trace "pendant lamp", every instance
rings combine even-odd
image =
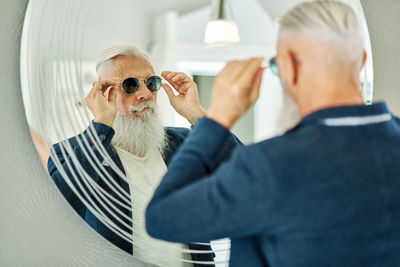
[[[211,15],[206,27],[204,42],[206,45],[217,46],[223,46],[240,43],[240,38],[238,28],[236,22],[234,21],[232,12],[229,0],[214,0],[211,11]]]

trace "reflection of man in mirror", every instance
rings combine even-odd
[[[96,66],[98,77],[86,99],[87,105],[94,116],[94,120],[85,132],[68,140],[73,154],[77,157],[79,163],[74,163],[57,143],[52,150],[53,157],[49,159],[48,170],[57,185],[74,208],[92,227],[104,237],[125,251],[134,255],[143,261],[163,266],[194,266],[175,259],[213,262],[213,254],[210,245],[169,243],[151,238],[145,230],[144,211],[171,158],[191,131],[185,128],[163,127],[156,106],[157,92],[162,86],[167,93],[171,104],[175,110],[194,124],[198,118],[203,117],[205,112],[200,105],[196,84],[185,73],[167,72],[162,73],[163,78],[171,84],[178,93],[174,94],[170,86],[161,82],[161,77],[156,76],[148,55],[138,47],[127,45],[119,45],[105,50],[98,61]],[[110,204],[103,204],[84,183],[84,173],[100,187],[106,199],[114,205],[110,212]],[[216,164],[229,157],[231,150],[240,142],[232,134],[216,158]],[[111,221],[111,227],[107,227],[84,203],[85,201],[97,206],[97,211]],[[62,176],[64,170],[78,192],[74,192]],[[114,189],[113,182],[118,184],[124,192]],[[125,182],[122,173],[132,182],[132,186]],[[199,251],[200,253],[188,252],[188,248]],[[96,165],[94,157],[98,159],[102,166]],[[126,202],[126,196],[131,196],[131,201]],[[132,236],[132,230],[134,247],[129,240]],[[90,145],[85,148],[84,141]],[[99,140],[106,151],[99,145]],[[79,183],[83,184],[81,189]]]
[[[213,156],[227,137],[230,129],[258,98],[263,70],[263,58],[229,62],[216,78],[213,90],[213,97],[207,115],[198,122],[193,132],[175,156],[146,211],[146,228],[151,236],[173,242],[184,242],[188,240],[231,238],[230,266],[400,266],[400,120],[392,115],[385,103],[365,105],[360,88],[360,72],[366,60],[361,29],[357,17],[352,8],[338,1],[309,1],[294,7],[281,18],[277,47],[277,56],[268,62],[271,70],[278,75],[282,86],[295,101],[302,119],[299,124],[281,136],[237,149],[228,162],[216,168],[212,163]],[[207,211],[196,215],[186,207]]]

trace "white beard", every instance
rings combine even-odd
[[[282,92],[282,104],[280,113],[277,122],[276,126],[278,135],[282,134],[296,126],[300,121],[301,119],[300,113],[298,109],[298,107],[296,103],[291,96],[287,91],[288,90],[283,89]]]
[[[154,152],[159,151],[163,155],[166,144],[166,137],[165,130],[158,115],[158,109],[154,103],[147,101],[148,102],[143,102],[137,106],[129,106],[130,111],[128,115],[124,115],[118,111],[113,126],[115,134],[112,140],[112,145],[125,150],[137,156],[142,157],[146,156],[150,152]],[[141,118],[135,116],[136,111],[141,111]],[[147,107],[149,110],[142,110]]]

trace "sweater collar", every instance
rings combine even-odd
[[[303,118],[298,126],[302,126],[310,124],[323,124],[327,126],[353,126],[364,125],[374,123],[378,123],[388,121],[392,119],[392,116],[389,111],[385,102],[380,102],[379,103],[368,105],[344,106],[340,106],[319,110],[312,113]]]

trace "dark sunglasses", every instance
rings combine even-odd
[[[127,78],[122,81],[122,87],[123,91],[127,94],[134,94],[139,88],[140,84],[140,80],[136,78],[132,77],[128,78]],[[159,90],[161,86],[162,82],[162,81],[161,77],[157,76],[151,76],[147,78],[144,81],[147,87],[151,92],[155,92]]]
[[[276,75],[278,75],[278,68],[276,62],[276,57],[274,57],[270,59],[269,62],[269,66],[273,74],[274,73]]]

